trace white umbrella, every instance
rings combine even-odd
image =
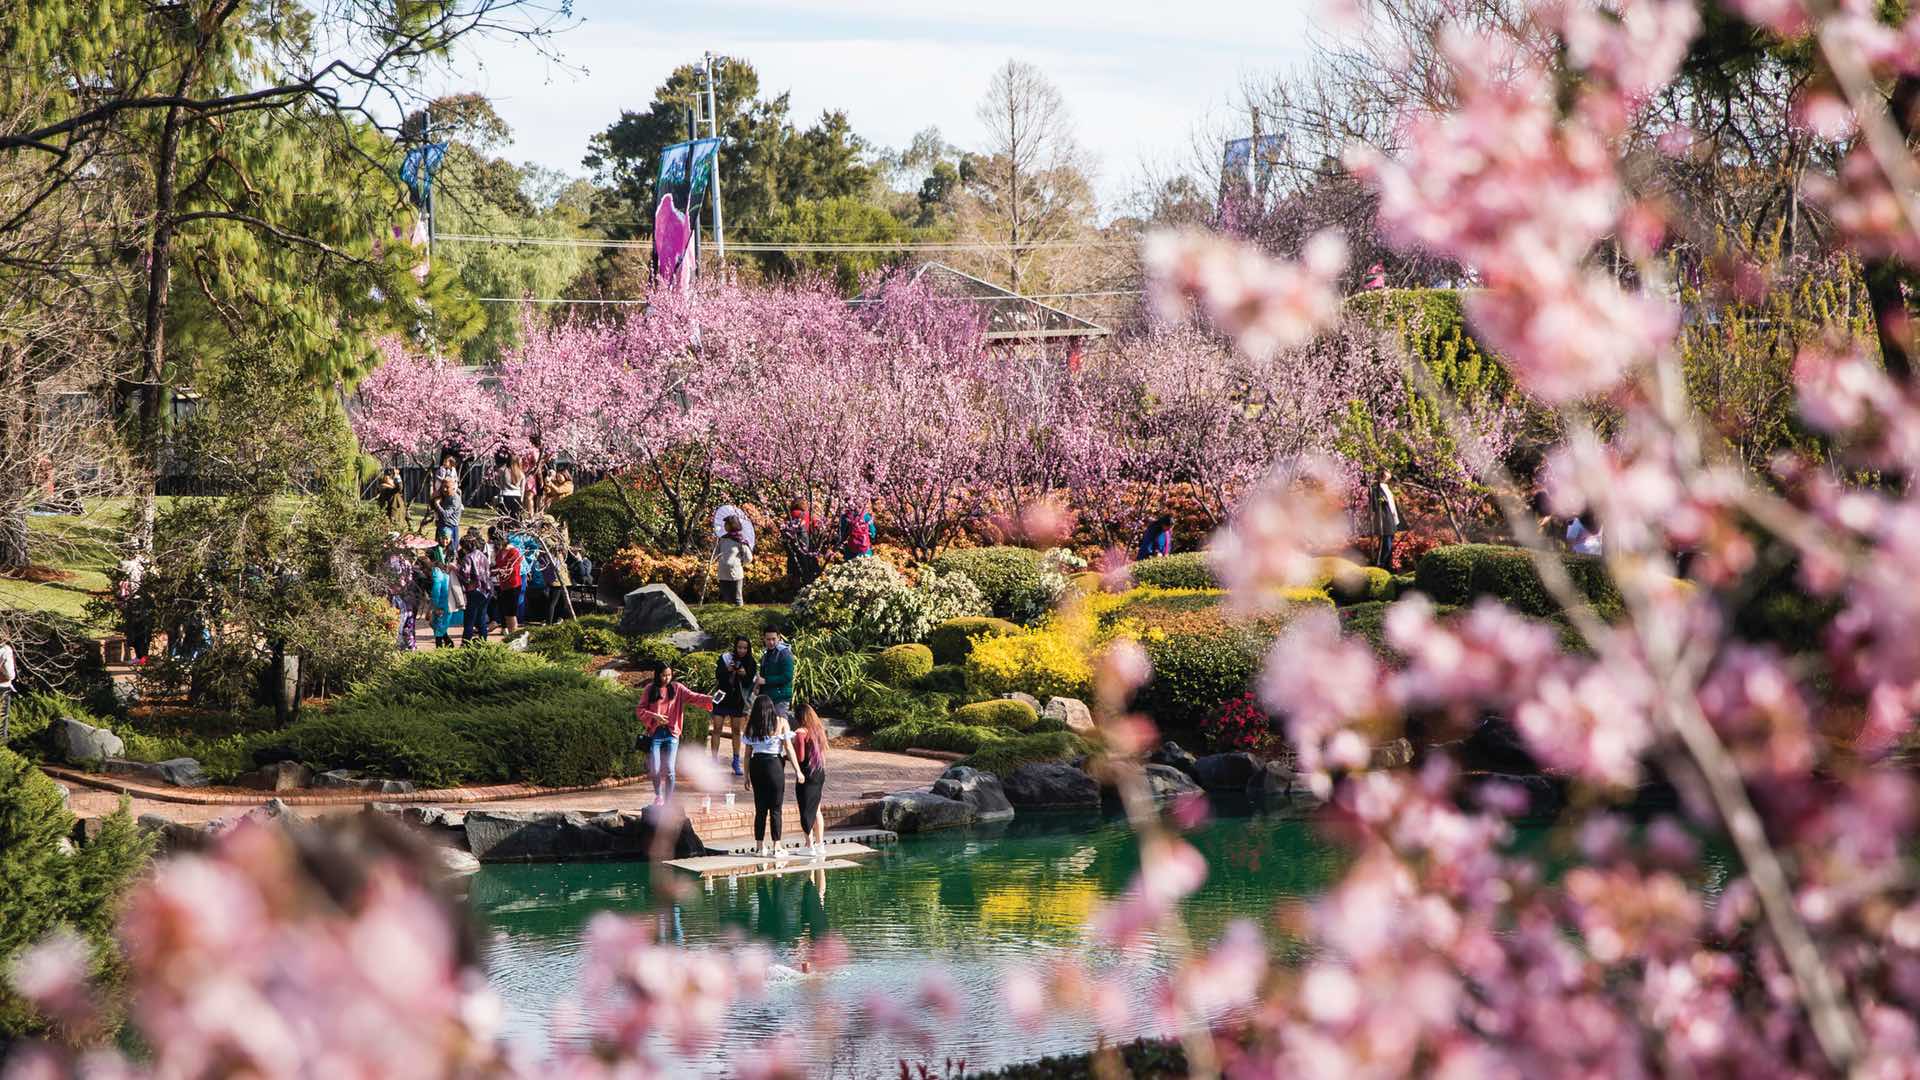
[[[729,503],[719,507],[715,512],[712,523],[713,532],[716,539],[726,534],[725,522],[731,517],[737,517],[741,524],[741,538],[748,547],[757,547],[753,522],[745,511]]]

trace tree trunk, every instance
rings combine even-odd
[[[157,487],[161,476],[165,451],[161,433],[170,390],[165,374],[165,332],[170,290],[171,249],[177,205],[175,177],[181,132],[181,113],[177,107],[168,110],[154,162],[154,222],[147,255],[148,290],[145,298],[139,386],[141,392],[136,459],[145,473],[139,485],[139,504],[133,544],[140,552],[151,553],[157,509]]]
[[[1909,281],[1912,270],[1896,258],[1886,257],[1867,260],[1862,267],[1869,298],[1875,313],[1879,344],[1886,370],[1903,383],[1910,382],[1914,375],[1912,355],[1908,347],[1912,332],[1902,285]],[[1895,81],[1889,100],[1889,113],[1904,142],[1910,140],[1920,116],[1920,76],[1903,75]]]

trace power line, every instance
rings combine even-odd
[[[730,245],[733,250],[753,252],[823,252],[942,251],[991,251],[1072,248],[1111,248],[1136,246],[1136,240],[1119,241],[1031,241],[1008,244],[984,242],[873,242],[758,244],[737,242]],[[619,249],[652,247],[652,240],[619,240],[479,234],[440,234],[435,238],[440,241],[531,246],[583,247]]]
[[[478,302],[503,303],[610,305],[625,305],[644,304],[648,301],[636,299],[479,297]],[[1111,290],[1028,295],[1018,295],[1018,299],[1039,300],[1060,300],[1141,296],[1145,290]],[[987,302],[1006,301],[1011,297],[987,296],[949,297],[958,302]],[[883,302],[876,298],[856,298],[846,301],[849,305],[869,304]]]

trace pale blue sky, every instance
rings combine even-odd
[[[579,26],[552,39],[566,66],[550,65],[527,47],[487,42],[463,59],[450,89],[476,89],[491,96],[517,136],[508,156],[578,173],[587,138],[617,117],[620,108],[643,108],[657,83],[677,64],[697,59],[704,50],[749,58],[761,72],[763,91],[790,90],[795,116],[806,121],[828,107],[846,109],[855,131],[881,145],[903,146],[915,132],[932,124],[963,147],[982,138],[973,113],[994,66],[1013,56],[1039,65],[1061,87],[1096,164],[1099,190],[1108,201],[1129,190],[1145,164],[1188,160],[1195,126],[1220,107],[1240,80],[1296,63],[1319,0],[1103,0],[985,0],[939,5],[911,0],[688,0],[675,4],[621,0],[575,0]]]

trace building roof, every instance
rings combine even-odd
[[[984,341],[1016,341],[1107,336],[1110,331],[1089,321],[938,262],[927,262],[912,273],[913,281],[925,280],[940,292],[980,304],[985,310]]]

